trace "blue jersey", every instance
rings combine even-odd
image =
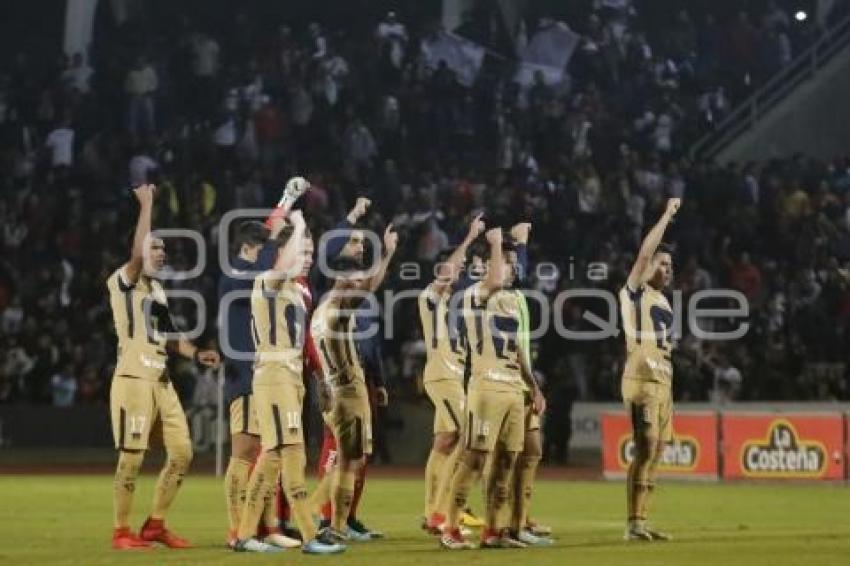
[[[235,256],[231,261],[232,269],[237,273],[251,272],[253,276],[248,278],[236,278],[223,273],[220,278],[218,286],[219,298],[219,305],[226,294],[238,290],[243,294],[230,302],[225,313],[219,312],[221,323],[227,326],[222,329],[226,334],[230,348],[236,352],[251,355],[251,360],[237,360],[229,358],[225,355],[226,372],[225,395],[227,405],[235,398],[252,394],[253,356],[255,348],[251,332],[251,312],[250,295],[253,288],[255,276],[273,267],[277,256],[277,246],[268,242],[261,248],[255,263]]]

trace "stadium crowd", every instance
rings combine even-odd
[[[687,159],[687,145],[760,80],[774,72],[812,39],[812,33],[792,26],[787,13],[769,1],[764,13],[742,13],[730,27],[683,11],[669,25],[641,31],[635,3],[604,1],[571,24],[584,38],[571,62],[569,88],[555,88],[538,77],[530,88],[520,88],[502,64],[485,65],[473,87],[463,87],[445,64],[429,67],[418,43],[430,30],[404,23],[404,14],[392,14],[360,32],[271,24],[238,14],[224,34],[197,29],[183,16],[153,23],[135,19],[101,35],[87,58],[21,53],[4,65],[0,81],[0,246],[0,402],[105,403],[116,352],[103,281],[126,260],[134,210],[128,187],[147,181],[159,185],[154,227],[195,229],[205,237],[210,261],[199,278],[174,284],[201,292],[214,312],[219,219],[230,209],[273,206],[290,174],[305,174],[314,184],[303,205],[314,235],[333,227],[360,194],[374,201],[365,227],[393,221],[401,236],[399,262],[421,264],[421,277],[391,276],[386,289],[422,289],[439,254],[458,242],[472,211],[484,209],[489,224],[533,223],[526,286],[554,299],[560,291],[577,288],[620,289],[645,227],[654,222],[666,197],[683,197],[684,205],[671,232],[676,246],[676,285],[685,299],[703,289],[732,288],[744,293],[750,303],[749,332],[738,342],[708,342],[695,339],[685,324],[675,355],[677,400],[850,398],[846,363],[850,309],[847,263],[850,258],[850,156],[819,163],[800,155],[765,163],[719,165]],[[551,331],[536,344],[536,365],[549,397],[551,431],[564,428],[572,400],[617,400],[623,338],[586,342],[567,341]],[[413,300],[394,311],[395,332],[385,345],[387,374],[397,395],[415,395],[424,352]],[[580,299],[561,304],[566,328],[592,328],[583,311],[605,314],[602,300]],[[172,269],[191,268],[197,255],[189,240],[168,240]],[[190,362],[174,369],[186,398],[191,397],[195,367]],[[197,313],[178,301],[177,325],[191,326]],[[205,342],[216,341],[215,313],[208,312]],[[588,276],[591,263],[606,264],[604,281]],[[464,24],[475,37],[475,18]]]

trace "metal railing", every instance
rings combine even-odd
[[[734,139],[753,126],[770,110],[799,85],[810,79],[844,47],[850,42],[850,14],[826,30],[819,39],[758,89],[724,118],[717,126],[694,143],[689,152],[691,159],[700,158],[713,158]]]

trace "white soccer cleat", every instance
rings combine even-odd
[[[545,546],[552,545],[554,541],[551,538],[543,536],[538,536],[527,529],[521,529],[517,536],[518,540],[530,546]]]
[[[293,548],[297,548],[301,546],[301,541],[284,535],[280,533],[273,533],[268,535],[264,538],[264,542],[279,548],[288,549]]]
[[[275,553],[283,552],[281,548],[258,540],[254,538],[244,540],[238,540],[232,549],[237,552]]]

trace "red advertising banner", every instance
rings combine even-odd
[[[724,478],[785,479],[844,479],[844,443],[845,427],[843,415],[839,413],[808,414],[800,413],[774,414],[744,413],[724,413],[722,419],[722,445],[723,467],[722,474]]]
[[[666,477],[705,479],[717,479],[718,475],[717,433],[718,429],[718,418],[715,412],[681,412],[674,415],[673,420],[674,440],[666,446],[659,468],[659,476]],[[605,477],[612,478],[624,477],[633,457],[634,446],[630,421],[624,412],[607,412],[602,415],[603,469]]]

